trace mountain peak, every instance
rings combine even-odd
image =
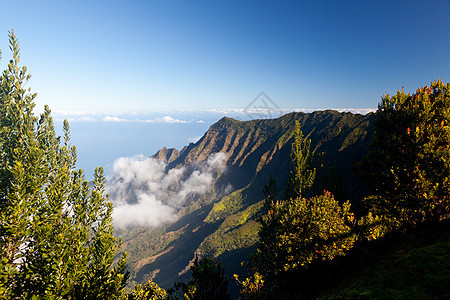
[[[210,129],[215,130],[220,130],[225,129],[232,125],[237,123],[242,122],[229,117],[224,117],[222,118],[211,126]]]
[[[159,150],[153,155],[150,157],[160,161],[169,163],[175,160],[180,154],[180,153],[177,149],[173,148],[169,148],[163,147],[163,148]]]

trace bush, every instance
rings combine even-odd
[[[350,202],[340,204],[330,193],[326,192],[322,195],[307,199],[298,199],[291,201],[276,202],[266,216],[261,219],[262,227],[260,231],[260,245],[256,258],[257,265],[263,274],[274,274],[284,271],[294,270],[302,267],[306,267],[314,261],[319,260],[331,260],[340,255],[345,255],[345,252],[353,246],[355,239],[351,226],[354,221],[354,217],[350,210]]]
[[[372,208],[377,214],[396,219],[407,225],[412,226],[425,221],[438,221],[449,217],[450,209],[450,83],[445,84],[441,81],[435,81],[428,87],[420,88],[412,95],[399,91],[392,97],[388,94],[383,97],[376,114],[376,132],[370,151],[360,167],[368,182],[376,192],[376,196],[371,203]]]
[[[167,294],[165,290],[159,287],[156,283],[152,281],[148,281],[147,283],[143,285],[139,284],[136,285],[133,291],[129,294],[128,295],[128,300],[160,300],[165,299],[167,298]]]

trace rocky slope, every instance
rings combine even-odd
[[[160,161],[169,162],[169,163],[179,157],[180,153],[177,149],[171,148],[169,149],[165,147],[159,150],[153,155],[151,157],[156,159]]]

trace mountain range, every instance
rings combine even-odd
[[[153,227],[129,228],[118,233],[123,239],[122,251],[128,251],[128,264],[131,275],[130,285],[151,279],[164,288],[170,288],[174,282],[186,280],[189,276],[189,266],[195,257],[210,256],[220,260],[230,279],[232,274],[245,272],[241,264],[257,247],[259,225],[255,220],[262,207],[264,198],[263,189],[271,177],[275,180],[278,190],[276,197],[282,200],[284,188],[291,170],[290,152],[293,139],[295,121],[299,122],[304,135],[311,139],[311,149],[314,153],[318,181],[313,192],[321,193],[325,189],[329,190],[340,200],[350,200],[354,212],[359,213],[361,198],[369,193],[368,187],[361,182],[354,170],[353,165],[362,159],[369,149],[369,143],[374,133],[374,113],[363,115],[326,110],[309,113],[290,113],[275,119],[263,119],[247,121],[240,121],[225,117],[214,123],[198,142],[189,144],[181,150],[162,148],[150,158],[165,164],[165,172],[179,168],[186,168],[207,161],[213,154],[220,153],[224,155],[223,163],[225,167],[215,172],[213,182],[208,191],[191,195],[182,206],[177,208],[178,221]],[[191,168],[191,174],[196,168]]]

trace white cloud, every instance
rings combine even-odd
[[[125,204],[116,206],[114,210],[114,225],[118,228],[125,228],[133,226],[138,226],[142,227],[147,226],[153,227],[161,224],[175,222],[177,218],[175,209],[157,200],[156,196],[138,192],[137,196],[139,200],[139,204]]]
[[[173,118],[169,116],[165,116],[163,117],[158,117],[152,120],[147,120],[144,122],[155,123],[189,123],[189,121],[182,120]]]
[[[107,116],[103,118],[102,121],[107,122],[129,122],[129,120],[120,118],[115,116]]]
[[[112,116],[108,115],[102,119],[102,121],[107,122],[127,122],[148,123],[189,123],[189,121],[182,120],[173,118],[174,117],[167,116],[161,117],[157,117],[153,119],[128,119],[120,118],[116,116]]]
[[[340,112],[350,112],[354,114],[363,114],[361,115],[370,114],[368,113],[376,112],[376,109],[363,108],[361,109],[355,109],[349,108],[351,109],[347,109],[343,108],[345,109],[334,109]]]
[[[122,157],[115,161],[113,168],[113,174],[107,181],[107,191],[111,196],[112,201],[115,207],[113,217],[115,226],[120,229],[132,226],[157,226],[161,224],[177,221],[177,212],[191,196],[207,193],[211,188],[217,175],[225,171],[226,153],[214,153],[204,162],[172,169],[166,172],[166,163],[140,155],[133,157]]]
[[[85,116],[78,118],[68,118],[67,120],[70,122],[96,122],[97,120],[93,118]]]

